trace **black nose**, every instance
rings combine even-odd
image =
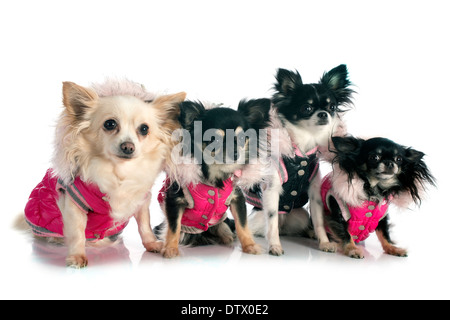
[[[129,155],[133,154],[133,153],[135,150],[135,145],[131,142],[125,142],[121,144],[120,147],[121,150],[124,154]]]
[[[318,116],[320,119],[324,119],[328,117],[328,116],[326,112],[320,112],[319,114],[318,112]]]
[[[386,167],[390,169],[394,168],[394,162],[392,161],[385,161],[385,163],[384,163]]]

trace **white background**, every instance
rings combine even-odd
[[[450,26],[446,1],[252,1],[114,1],[3,1],[0,5],[0,31],[1,175],[0,194],[2,206],[0,276],[0,298],[45,298],[229,299],[440,298],[448,298],[450,255],[447,249],[449,220],[447,157],[448,153],[449,63],[450,50],[448,42]],[[12,220],[22,211],[33,187],[40,181],[50,164],[55,120],[60,112],[62,81],[72,81],[86,86],[107,76],[124,76],[158,92],[187,91],[189,99],[203,99],[235,107],[241,98],[270,97],[276,69],[280,67],[299,70],[305,82],[316,82],[323,72],[343,63],[347,64],[352,82],[356,85],[355,108],[346,115],[349,131],[358,137],[384,136],[427,153],[425,159],[439,182],[421,207],[407,212],[393,212],[394,238],[411,252],[407,259],[384,255],[374,235],[365,242],[366,259],[359,261],[336,254],[321,253],[314,241],[283,237],[285,256],[273,257],[266,254],[256,257],[242,254],[238,243],[232,248],[216,246],[182,249],[183,256],[169,261],[142,249],[134,220],[125,231],[123,243],[111,248],[89,249],[90,266],[86,269],[75,271],[64,268],[64,248],[41,244],[11,229]],[[153,201],[151,208],[153,223],[157,223],[163,219],[159,207]],[[158,180],[154,193],[161,187]]]

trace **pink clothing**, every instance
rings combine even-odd
[[[387,213],[389,202],[385,199],[380,203],[373,201],[366,200],[358,207],[351,206],[338,197],[334,195],[341,209],[343,215],[348,224],[348,231],[351,235],[356,243],[363,241],[368,238],[370,234],[377,228],[379,222]],[[331,213],[328,206],[328,196],[333,193],[333,191],[330,174],[329,174],[322,180],[321,194],[325,212],[326,215],[332,214]]]
[[[53,175],[52,171],[50,168],[46,173],[43,179],[32,191],[25,209],[25,218],[35,234],[39,236],[56,237],[63,237],[63,224],[62,215],[57,204],[60,194],[64,194],[70,197],[81,210],[86,213],[88,218],[85,233],[86,239],[91,240],[99,240],[105,237],[112,237],[120,234],[128,223],[128,221],[117,223],[109,215],[111,209],[108,200],[107,195],[101,192],[97,185],[84,182],[77,176],[72,184],[67,186],[63,185],[62,181]]]
[[[233,190],[233,180],[230,178],[226,180],[225,179],[223,188],[217,188],[206,184],[200,183],[195,185],[191,183],[185,188],[183,188],[184,193],[189,192],[189,195],[185,193],[185,197],[191,197],[194,204],[186,208],[183,214],[181,222],[182,226],[182,231],[189,233],[200,233],[207,230],[211,226],[213,226],[225,220],[226,216],[226,212],[229,206],[229,197]],[[165,198],[165,193],[170,182],[167,179],[165,184],[158,195],[158,200],[161,204]]]

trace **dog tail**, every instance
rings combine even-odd
[[[21,213],[17,215],[12,224],[12,227],[16,230],[24,232],[30,232],[31,230],[31,229],[30,225],[26,222],[24,213]]]

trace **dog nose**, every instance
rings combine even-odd
[[[388,169],[390,169],[394,168],[394,162],[392,161],[387,161],[386,160],[385,165]]]
[[[131,142],[125,142],[121,144],[120,147],[121,150],[124,154],[129,155],[133,154],[133,153],[135,150],[135,145]]]
[[[328,116],[326,112],[320,112],[319,114],[318,112],[318,117],[321,119],[327,118]]]

